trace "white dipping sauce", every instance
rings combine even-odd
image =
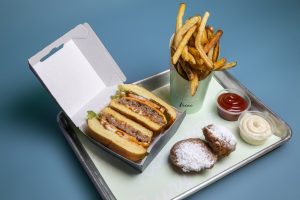
[[[258,114],[255,114],[255,112],[251,113],[252,112],[247,112],[242,115],[240,120],[239,123],[240,135],[243,140],[248,143],[254,145],[260,145],[264,143],[272,134],[272,129],[270,123],[263,117]]]

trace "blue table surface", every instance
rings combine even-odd
[[[28,68],[27,59],[76,25],[85,22],[90,24],[101,39],[127,77],[128,82],[132,82],[167,69],[169,61],[168,43],[175,26],[175,21],[179,1],[107,1],[95,0],[77,1],[57,0],[47,1],[29,0],[25,1],[3,0],[0,3],[0,57],[1,62],[0,73],[1,77],[0,120],[0,199],[96,199],[100,198],[95,188],[58,128],[56,121],[56,116],[60,109]],[[238,62],[238,66],[229,71],[290,125],[294,132],[293,137],[290,142],[193,195],[188,199],[300,199],[299,179],[300,175],[300,127],[299,123],[300,77],[299,55],[300,49],[300,2],[296,0],[279,1],[275,0],[232,1],[204,0],[200,1],[187,1],[186,16],[192,16],[198,13],[203,14],[207,9],[211,15],[208,23],[217,28],[222,28],[224,32],[221,42],[221,55]]]

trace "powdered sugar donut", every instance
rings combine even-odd
[[[191,138],[177,142],[170,151],[170,159],[173,165],[180,169],[184,172],[198,172],[202,170],[212,168],[213,166],[217,160],[217,156],[212,153],[211,149],[207,146],[206,142],[200,139],[196,138]]]
[[[203,133],[208,144],[212,149],[214,153],[218,155],[220,157],[227,156],[236,149],[236,139],[234,135],[225,127],[211,124],[203,128]]]

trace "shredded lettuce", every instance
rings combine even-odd
[[[116,91],[115,95],[111,96],[112,101],[114,99],[116,99],[120,98],[125,95],[126,92],[123,88],[119,87],[120,88]]]
[[[87,111],[87,119],[92,119],[96,117],[97,118],[99,118],[97,114],[98,113],[96,113],[93,111]]]

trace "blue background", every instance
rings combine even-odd
[[[58,128],[56,118],[59,108],[27,67],[27,59],[57,38],[79,23],[88,22],[93,28],[131,82],[167,69],[169,60],[168,42],[175,26],[175,19],[179,2],[175,1],[109,1],[91,0],[79,1],[55,0],[49,1],[29,0],[25,1],[4,0],[0,1],[0,62],[0,89],[1,93],[0,106],[0,199],[98,199],[99,195]],[[287,144],[193,195],[190,199],[294,199],[300,199],[300,190],[299,186],[300,168],[300,127],[299,123],[300,77],[299,54],[300,50],[300,2],[296,0],[235,1],[200,0],[196,1],[187,1],[187,17],[207,10],[212,13],[208,23],[224,31],[221,44],[222,55],[230,59],[238,61],[238,67],[229,71],[292,126],[294,133],[292,140]]]

